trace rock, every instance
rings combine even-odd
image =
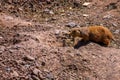
[[[1,46],[0,48],[0,52],[1,54],[4,50],[5,52],[5,47],[3,46]]]
[[[83,6],[87,7],[87,6],[91,4],[90,2],[86,2],[82,4],[84,5]]]
[[[83,17],[88,17],[90,15],[84,14],[83,13]]]
[[[41,65],[44,66],[46,65],[45,62],[42,62]]]
[[[50,10],[47,8],[43,11],[46,13],[49,13]]]
[[[73,15],[73,14],[74,13],[71,12],[67,13],[68,16]]]
[[[34,75],[31,76],[33,80],[42,80],[40,78]]]
[[[35,59],[35,58],[29,55],[26,55],[24,58],[24,60],[34,61]]]
[[[49,12],[50,11],[47,7],[44,11],[45,12]]]
[[[25,61],[19,60],[15,60],[16,63],[19,64],[25,65]]]
[[[51,0],[46,0],[47,4],[51,4]]]
[[[4,59],[0,58],[0,62],[1,61]]]
[[[48,11],[50,12],[48,13],[53,15],[55,13],[52,11]]]
[[[5,68],[7,72],[10,72],[11,70],[11,68],[9,67],[7,67]]]
[[[81,7],[81,1],[79,0],[74,0],[74,7]]]
[[[14,19],[13,18],[12,16],[11,16],[5,16],[5,20],[9,21]]]
[[[50,80],[54,80],[54,77],[52,73],[48,73],[46,76],[47,79]]]
[[[11,53],[14,53],[16,51],[13,49],[9,49],[10,54]]]
[[[12,72],[14,73],[11,73],[12,76],[17,77],[20,75],[15,71]]]
[[[120,30],[114,30],[116,31],[113,33],[118,34],[120,33]]]
[[[31,68],[29,67],[32,65],[28,64],[23,65],[27,68]]]
[[[54,14],[55,13],[51,10],[47,8],[44,10],[44,13],[50,14]]]
[[[0,35],[0,39],[3,39],[2,35],[1,37]]]
[[[55,30],[55,35],[56,35],[60,34],[61,30]]]
[[[23,11],[22,7],[21,7],[17,9],[21,10],[19,11]]]
[[[103,19],[108,19],[112,18],[112,15],[108,14],[108,15],[103,16]]]
[[[117,27],[117,24],[116,23],[112,23],[113,26]]]
[[[53,17],[45,20],[48,22],[57,20],[57,19]]]
[[[108,10],[116,9],[117,8],[116,3],[110,3],[110,4],[106,6]]]
[[[74,22],[68,22],[70,23],[66,24],[67,27],[71,27],[72,28],[77,26],[78,25]]]
[[[37,75],[42,72],[38,69],[36,67],[33,71],[34,76],[35,75]]]

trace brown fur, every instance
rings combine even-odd
[[[80,37],[86,42],[87,41],[91,41],[104,44],[104,45],[108,46],[110,43],[110,41],[114,39],[113,35],[112,34],[108,28],[101,26],[92,26],[88,27],[84,27],[78,28],[73,28],[70,32],[70,34],[73,38],[75,45],[76,43],[76,39],[75,41],[76,37]]]

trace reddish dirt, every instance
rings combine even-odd
[[[120,31],[120,1],[118,0],[77,0],[72,2],[72,0],[68,0],[68,3],[63,0],[34,0],[26,1],[22,0],[18,1],[10,0],[1,0],[0,3],[0,60],[0,80],[119,80],[120,76],[120,35],[119,37]],[[81,27],[95,25],[102,25],[108,27],[115,37],[115,41],[113,41],[109,47],[105,47],[93,42],[80,46],[76,49],[67,45],[64,45],[64,40],[66,39],[63,34],[71,28],[64,26],[70,22],[73,22],[78,25],[75,27]],[[86,2],[91,2],[88,6],[81,5]]]

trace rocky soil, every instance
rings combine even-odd
[[[1,0],[0,3],[0,80],[119,80],[120,76],[120,35],[119,37],[120,31],[120,0]],[[115,41],[111,42],[110,46],[105,47],[93,42],[90,42],[86,44],[81,43],[82,45],[76,48],[69,45],[65,43],[67,36],[63,34],[66,33],[72,28],[75,27],[81,27],[90,26],[93,25],[100,25],[108,27],[115,37]]]

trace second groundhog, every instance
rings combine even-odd
[[[101,26],[89,26],[91,27],[87,27],[75,28],[71,29],[70,34],[68,35],[72,36],[72,37],[74,41],[74,46],[77,42],[76,41],[76,37],[79,37],[83,39],[83,41],[87,42],[88,41],[92,41],[97,43],[101,43],[105,45],[106,46],[108,46],[110,44],[111,40],[114,40],[114,38],[112,34],[108,28]]]

